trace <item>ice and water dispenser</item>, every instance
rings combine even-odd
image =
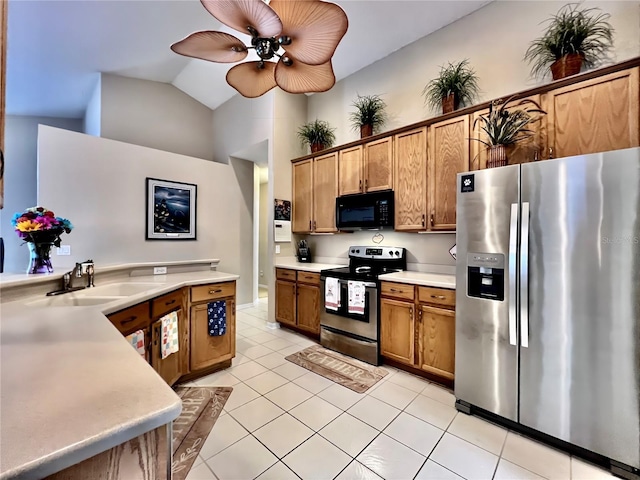
[[[499,301],[504,301],[505,283],[505,255],[492,253],[468,253],[467,260],[467,266],[468,270],[467,275],[468,282],[467,287],[467,296],[474,297]]]

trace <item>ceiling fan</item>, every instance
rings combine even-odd
[[[340,41],[347,31],[348,21],[346,14],[338,5],[320,0],[271,0],[269,5],[262,0],[200,0],[207,11],[222,23],[236,30],[251,36],[251,46],[247,46],[235,36],[220,31],[201,31],[193,33],[182,40],[171,45],[171,49],[178,54],[220,63],[234,63],[245,59],[249,50],[255,50],[260,60],[244,62],[231,68],[226,75],[226,81],[242,95],[249,98],[259,97],[276,86],[289,93],[306,93],[327,91],[336,83],[331,59]]]

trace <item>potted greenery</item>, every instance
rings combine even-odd
[[[387,117],[385,110],[386,104],[380,95],[370,95],[362,96],[358,95],[356,100],[351,105],[357,109],[350,113],[350,119],[354,130],[357,131],[359,130],[362,138],[370,136],[374,133],[378,133],[381,127],[385,124]]]
[[[328,122],[315,119],[315,121],[304,124],[298,130],[297,134],[300,140],[303,145],[309,145],[311,149],[311,153],[315,153],[333,145],[335,141],[335,128],[331,128]]]
[[[486,135],[486,140],[476,138],[472,139],[486,145],[488,150],[488,159],[487,168],[505,166],[508,162],[506,148],[531,137],[535,132],[530,128],[532,123],[540,120],[545,113],[535,101],[528,99],[524,99],[513,105],[509,106],[514,96],[505,101],[498,100],[491,102],[488,114],[479,116],[475,121],[473,127],[479,122],[481,124],[480,128]]]
[[[524,57],[532,66],[532,75],[537,76],[547,74],[547,67],[551,69],[553,79],[556,80],[580,73],[583,64],[587,68],[596,65],[613,46],[613,28],[607,21],[611,16],[607,13],[596,13],[601,9],[595,8],[578,9],[579,4],[567,4],[548,20],[549,25],[543,36],[533,41],[527,50]]]
[[[450,63],[446,66],[442,66],[438,77],[430,81],[424,88],[422,93],[425,97],[425,101],[432,109],[437,110],[441,105],[443,114],[452,112],[460,106],[468,105],[476,99],[479,93],[478,78],[475,72],[469,65],[468,58],[457,63]]]

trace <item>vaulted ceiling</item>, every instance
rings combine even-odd
[[[76,118],[82,117],[100,72],[171,83],[213,110],[237,93],[225,81],[226,72],[231,66],[182,57],[170,51],[169,45],[196,30],[223,30],[236,35],[249,43],[249,38],[222,25],[206,11],[198,0],[144,0],[140,1],[86,0],[10,0],[9,7],[7,83],[7,113],[15,115],[37,115]],[[349,29],[333,58],[335,74],[339,80],[487,4],[487,0],[412,1],[396,0],[336,0],[349,17]]]

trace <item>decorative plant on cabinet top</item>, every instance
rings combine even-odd
[[[532,124],[541,120],[542,116],[546,114],[537,103],[529,99],[524,99],[519,102],[509,105],[513,101],[512,97],[503,102],[499,100],[491,102],[488,114],[479,116],[474,123],[474,127],[480,122],[480,128],[486,135],[486,140],[471,138],[487,146],[489,157],[487,167],[489,168],[507,165],[507,154],[506,147],[530,138],[536,133],[530,128]]]
[[[379,132],[382,126],[386,123],[387,117],[385,110],[386,104],[380,95],[370,95],[362,96],[358,95],[356,100],[351,104],[356,110],[350,113],[350,120],[355,131],[359,130],[362,138],[367,137]]]
[[[546,20],[549,24],[543,36],[533,41],[527,50],[524,57],[532,66],[531,76],[543,76],[547,74],[547,68],[551,69],[553,79],[556,80],[580,73],[582,65],[588,68],[595,66],[603,60],[613,45],[613,27],[607,22],[611,15],[607,13],[597,13],[600,8],[589,8],[579,9],[579,4],[566,4],[556,14]]]
[[[457,63],[450,63],[446,66],[442,66],[438,77],[430,81],[424,88],[422,93],[425,97],[425,103],[434,110],[438,110],[441,106],[443,114],[452,112],[462,106],[470,105],[477,98],[479,91],[478,78],[475,72],[469,65],[468,58]]]
[[[332,128],[328,122],[316,119],[315,121],[304,124],[298,130],[297,135],[303,145],[309,145],[311,149],[312,154],[330,147],[335,143],[335,128]]]

